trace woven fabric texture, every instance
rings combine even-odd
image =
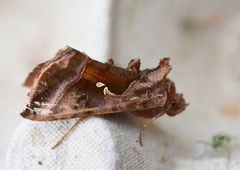
[[[25,120],[23,122],[16,131],[13,136],[12,141],[7,154],[6,169],[15,169],[25,170],[29,169],[33,170],[38,169],[63,169],[67,170],[82,169],[102,169],[106,170],[119,169],[159,169],[160,165],[159,162],[161,155],[161,150],[158,146],[159,131],[157,130],[155,126],[149,126],[144,132],[143,139],[144,145],[142,148],[139,143],[139,133],[142,126],[147,120],[143,120],[126,113],[115,114],[100,116],[95,116],[89,117],[76,125],[75,127],[53,151],[51,148],[65,133],[74,123],[78,119],[73,119],[60,121],[44,122]]]

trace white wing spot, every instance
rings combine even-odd
[[[105,86],[105,84],[101,82],[97,82],[99,83],[96,83],[96,85],[98,88],[104,86]]]
[[[108,88],[109,87],[105,87],[103,91],[104,95],[117,95],[113,93],[111,93]],[[107,85],[103,84],[105,83],[99,82],[95,84],[97,85],[96,86],[99,88]]]
[[[134,97],[130,98],[130,100],[135,100],[140,98],[138,97]]]
[[[108,88],[109,87],[105,87],[103,91],[104,95],[117,95],[115,94],[110,92]]]
[[[33,102],[37,105],[41,105],[41,103],[37,101],[35,101]]]

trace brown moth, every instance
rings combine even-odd
[[[29,103],[21,114],[22,117],[37,121],[50,121],[74,118],[79,118],[78,120],[59,141],[52,149],[57,146],[70,130],[80,121],[89,116],[114,113],[129,112],[138,117],[150,119],[143,127],[140,133],[140,143],[142,146],[142,135],[143,131],[148,124],[165,113],[171,116],[173,116],[184,110],[187,105],[181,94],[176,92],[174,83],[166,77],[170,71],[169,58],[163,58],[157,67],[153,69],[140,70],[140,59],[135,59],[131,60],[126,68],[116,67],[112,59],[105,63],[98,62],[92,59],[87,55],[67,46],[63,49],[58,51],[53,59],[38,65],[29,75],[24,84],[26,86],[32,86],[29,95]]]

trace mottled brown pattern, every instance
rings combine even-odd
[[[20,114],[25,118],[41,121],[66,119],[78,117],[82,117],[94,115],[114,113],[127,111],[139,117],[147,118],[158,117],[165,113],[171,115],[175,115],[184,109],[187,105],[181,94],[176,94],[174,83],[169,79],[165,78],[171,69],[169,62],[169,58],[165,58],[161,60],[159,66],[154,69],[147,69],[143,71],[139,70],[140,66],[140,59],[135,59],[131,60],[127,68],[123,69],[115,66],[112,58],[105,64],[91,59],[87,55],[69,47],[64,49],[59,51],[53,59],[37,66],[29,75],[25,83],[28,86],[32,84],[32,88],[29,94],[29,103],[26,109]],[[103,95],[103,90],[106,86],[112,94]],[[104,83],[100,88],[95,85],[99,82]]]
[[[126,69],[127,70],[132,71],[136,73],[139,73],[140,66],[141,62],[140,64],[140,59],[134,59],[130,60],[130,61]]]
[[[28,77],[24,83],[24,86],[32,86],[33,83],[35,79],[40,73],[41,71],[50,61],[46,61],[46,62],[40,64],[30,73]]]

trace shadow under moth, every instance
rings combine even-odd
[[[132,59],[126,68],[116,67],[112,59],[109,59],[105,64],[94,60],[85,54],[67,46],[63,49],[59,50],[53,59],[40,64],[29,74],[24,84],[26,86],[31,86],[31,90],[28,94],[29,98],[29,103],[21,114],[22,117],[36,121],[52,121],[75,118],[80,118],[57,143],[52,149],[56,147],[60,142],[75,125],[89,116],[115,113],[128,112],[138,117],[150,119],[142,128],[140,132],[140,143],[142,146],[142,134],[146,126],[154,120],[166,113],[171,116],[178,114],[188,105],[183,98],[183,95],[176,92],[174,83],[170,79],[166,78],[171,69],[169,62],[170,58],[163,58],[157,67],[153,69],[140,70],[140,59]]]

